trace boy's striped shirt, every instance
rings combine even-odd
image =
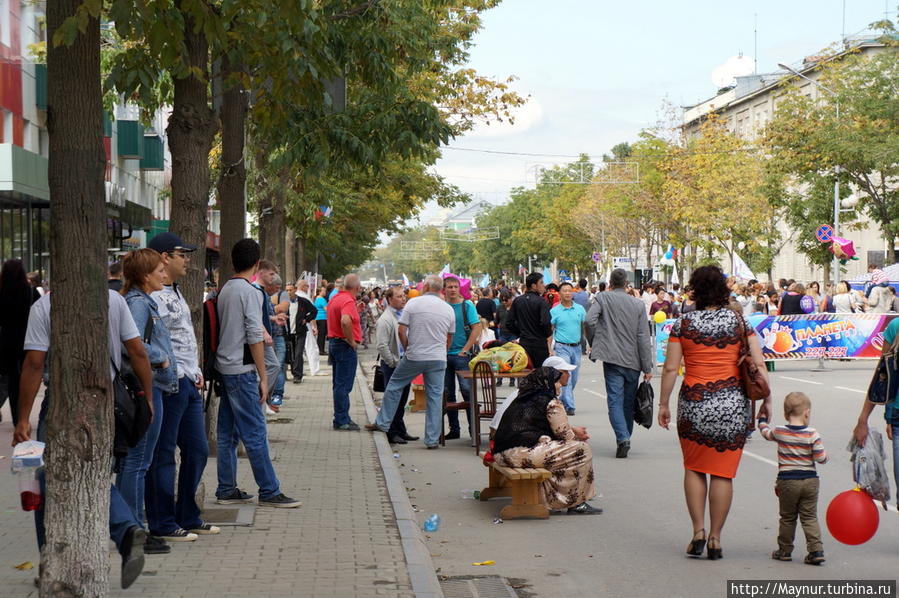
[[[788,425],[772,428],[766,420],[759,420],[759,431],[765,439],[778,442],[778,460],[779,468],[778,479],[800,479],[817,477],[815,462],[824,464],[827,460],[827,456],[820,436],[816,429],[808,426],[796,426]]]

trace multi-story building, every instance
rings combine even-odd
[[[785,78],[791,78],[804,94],[815,100],[822,92],[815,84],[784,71],[735,77],[735,85],[720,90],[715,96],[683,110],[683,131],[687,138],[696,136],[702,123],[712,114],[717,115],[732,133],[749,140],[757,138],[773,115],[779,99],[785,91],[781,84]],[[869,260],[882,265],[886,252],[886,242],[881,235],[879,226],[862,212],[856,214],[852,230],[841,229],[841,236],[852,240],[861,259],[847,264],[845,278],[852,279],[864,274]],[[797,233],[783,222],[778,223],[783,238],[788,240],[775,259],[773,270],[775,276],[807,281],[823,279],[823,268],[810,264],[806,256],[799,252],[795,240]],[[809,57],[791,67],[809,79],[816,80],[820,73],[820,67],[825,61],[839,60],[848,52],[871,53],[881,51],[884,46],[875,35],[844,39],[844,50],[825,57]]]
[[[44,25],[44,3],[31,0],[0,0],[0,262],[12,258],[21,258],[28,270],[49,271],[49,211],[52,207],[47,177],[48,152],[47,113],[47,67],[32,60],[29,47],[46,40]],[[109,114],[104,115],[104,146],[107,162],[105,177],[106,218],[109,258],[132,249],[143,247],[153,235],[168,229],[170,201],[171,160],[165,136],[169,110],[159,110],[148,123],[141,120],[138,107],[121,103]],[[213,227],[207,234],[207,248],[213,263],[218,252],[218,212],[211,213],[208,220]]]

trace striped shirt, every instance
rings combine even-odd
[[[789,425],[772,428],[766,420],[759,419],[759,431],[766,440],[777,442],[778,446],[779,479],[801,479],[817,477],[815,463],[826,463],[827,457],[821,438],[817,430],[811,427]]]

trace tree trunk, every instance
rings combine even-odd
[[[210,187],[208,157],[216,130],[214,114],[210,107],[207,88],[209,52],[208,44],[202,32],[195,32],[194,20],[182,9],[187,0],[181,0],[177,3],[184,17],[185,44],[190,66],[202,71],[202,79],[193,75],[182,79],[175,79],[173,107],[167,130],[172,159],[172,199],[170,229],[186,243],[197,247],[197,251],[192,254],[187,273],[182,282],[183,292],[190,308],[198,344],[202,346],[202,299],[205,279],[204,275],[208,204]]]
[[[220,262],[221,280],[225,281],[234,275],[230,252],[235,243],[246,236],[246,193],[245,139],[246,121],[248,108],[245,95],[241,89],[231,86],[225,89],[220,113],[222,128],[221,134],[222,140],[221,173],[218,183],[218,198],[221,215],[221,257]],[[240,67],[232,69],[228,59],[225,55],[222,59],[222,77],[227,87],[229,75],[238,71]]]
[[[227,56],[222,56],[222,79],[225,85],[220,112],[222,148],[220,163],[220,175],[217,186],[218,202],[220,213],[220,271],[219,284],[222,285],[235,274],[231,258],[231,249],[235,243],[246,236],[246,193],[245,138],[246,120],[248,108],[245,93],[238,87],[229,85],[230,74],[240,71],[240,67],[233,67]],[[213,392],[206,410],[206,433],[211,456],[217,455],[217,416],[220,398]]]
[[[295,233],[288,227],[286,231],[285,246],[285,260],[282,277],[285,284],[294,283],[298,277],[298,265],[296,261]]]
[[[47,541],[42,554],[41,597],[72,596],[100,597],[108,595],[109,490],[112,461],[112,400],[108,346],[108,289],[105,283],[106,249],[106,214],[104,186],[105,160],[102,139],[100,68],[100,25],[98,19],[91,18],[71,46],[55,47],[48,42],[48,107],[49,156],[48,179],[51,198],[50,242],[54,288],[51,320],[50,385],[51,402],[47,420],[45,523]],[[65,20],[75,15],[82,0],[57,0],[47,4],[48,40]]]
[[[883,266],[894,264],[898,261],[897,256],[897,252],[895,248],[897,237],[890,237],[888,240],[888,246],[886,254],[887,258],[886,262]]]

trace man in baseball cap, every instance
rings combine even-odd
[[[195,252],[197,248],[182,241],[180,237],[170,232],[163,232],[153,237],[148,244],[148,247],[160,253],[166,253],[171,254],[176,251],[185,252]]]

